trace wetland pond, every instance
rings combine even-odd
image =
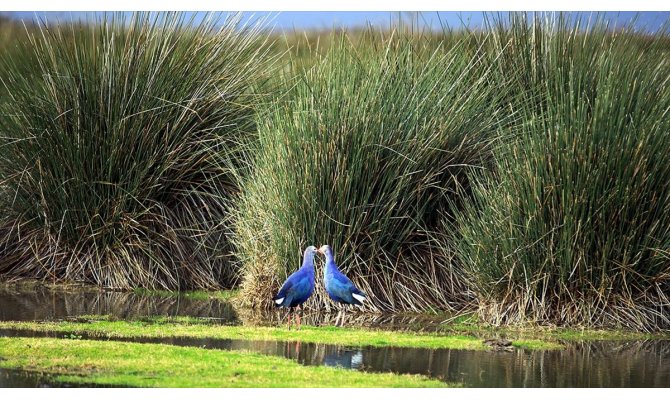
[[[276,355],[292,359],[304,365],[322,365],[366,371],[421,374],[468,387],[670,387],[670,340],[631,340],[571,342],[562,350],[534,350],[511,348],[501,351],[487,351],[364,346],[360,347],[294,342],[241,340],[237,339],[151,338],[114,339],[144,343],[162,343],[180,346],[192,346],[208,349],[247,350],[268,355]],[[120,320],[162,316],[187,316],[207,319],[216,324],[234,325],[243,323],[231,305],[219,299],[197,299],[114,292],[80,291],[65,292],[48,290],[14,291],[0,288],[0,321],[34,321],[67,319],[85,315],[109,315]],[[348,322],[353,326],[373,327],[383,329],[434,329],[442,321],[423,317],[391,316],[358,317]],[[0,387],[47,387],[55,385],[47,375],[26,371],[0,369]],[[60,334],[0,329],[0,336],[64,337]],[[306,323],[317,324],[329,323],[323,317],[306,315]],[[271,324],[277,324],[278,313],[264,319]],[[84,336],[80,339],[97,339]]]

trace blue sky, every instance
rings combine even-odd
[[[274,16],[273,25],[280,30],[327,29],[334,27],[351,27],[364,26],[367,22],[377,26],[388,26],[391,21],[400,18],[410,18],[412,13],[404,12],[400,13],[382,12],[359,12],[335,11],[331,12],[317,11],[309,11],[305,12],[294,12],[272,13]],[[658,30],[664,22],[670,20],[670,11],[660,12],[604,12],[605,17],[618,25],[626,24],[637,15],[636,28],[652,32]],[[454,27],[460,27],[463,22],[474,28],[480,26],[483,20],[482,12],[421,12],[418,18],[425,23],[433,27],[439,27],[441,23]],[[46,12],[24,11],[22,12],[0,12],[0,14],[17,19],[32,19],[36,15],[51,20],[85,19],[100,13],[68,12]],[[577,12],[572,15],[578,17],[588,18],[589,13],[583,12]],[[266,15],[270,13],[258,12],[254,15]]]

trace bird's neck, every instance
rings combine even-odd
[[[302,269],[314,272],[314,264],[313,260],[307,259],[305,259],[301,267]]]
[[[325,279],[326,275],[331,274],[337,270],[337,267],[335,263],[334,258],[330,255],[326,254],[326,259],[325,266],[323,270],[323,274]]]
[[[327,251],[325,252],[326,264],[335,264],[334,256],[333,255],[330,251]]]

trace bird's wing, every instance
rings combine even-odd
[[[339,297],[346,300],[349,296],[350,290],[354,286],[352,282],[344,275],[337,271],[333,275],[332,280],[330,286],[333,293]]]
[[[291,293],[293,288],[295,284],[296,278],[298,271],[296,271],[288,277],[276,295],[272,299],[275,303],[276,306],[280,306],[284,301],[285,298]]]
[[[290,294],[303,294],[299,293],[309,287],[309,279],[303,271],[299,270],[289,276],[278,293],[276,297],[285,297]]]
[[[366,296],[363,292],[359,290],[347,276],[338,271],[333,275],[334,280],[333,289],[336,295],[342,299],[346,299],[350,303],[361,305]]]
[[[347,288],[352,287],[356,288],[355,287],[352,281],[345,275],[338,270],[337,269],[333,275],[334,280],[337,282],[338,286],[346,287]]]

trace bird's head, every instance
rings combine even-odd
[[[327,255],[332,254],[332,250],[330,245],[322,245],[317,251],[322,254],[325,255]]]
[[[314,246],[309,246],[305,249],[304,254],[305,256],[309,255],[313,255],[312,256],[317,252],[318,252],[317,248]]]
[[[308,246],[304,251],[303,258],[303,262],[302,267],[309,266],[313,266],[315,255],[318,250],[315,246]]]

